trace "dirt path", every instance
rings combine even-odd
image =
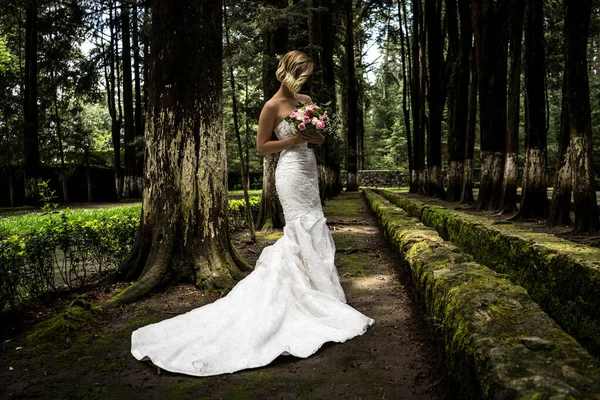
[[[137,362],[129,352],[131,332],[138,327],[176,315],[215,300],[218,294],[204,296],[191,285],[176,285],[134,304],[104,313],[98,324],[71,336],[68,341],[35,345],[26,341],[25,336],[36,319],[33,310],[22,326],[22,332],[3,342],[0,352],[0,398],[171,399],[204,398],[221,399],[450,399],[447,373],[443,366],[442,351],[431,339],[431,333],[394,272],[394,258],[361,194],[342,194],[324,208],[337,248],[336,261],[349,304],[376,320],[375,325],[364,335],[341,344],[328,343],[312,356],[304,359],[283,356],[267,367],[214,377],[200,378],[160,371],[148,362]],[[249,261],[254,262],[263,247],[274,242],[282,232],[262,233],[259,245],[245,244],[245,232],[237,232],[236,243]],[[93,304],[99,304],[122,284],[98,288],[93,293]],[[54,305],[53,310],[60,310],[68,303],[67,299]]]

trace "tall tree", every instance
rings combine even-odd
[[[134,124],[133,91],[133,84],[131,58],[131,26],[129,5],[127,1],[121,1],[121,19],[122,41],[123,85],[124,130],[124,164],[125,168],[124,177],[124,194],[126,198],[139,197],[139,193],[136,167],[136,155],[134,143],[135,137]]]
[[[142,212],[140,229],[131,253],[121,267],[118,275],[126,279],[138,279],[135,283],[116,296],[104,303],[105,308],[133,301],[174,280],[192,281],[201,289],[229,289],[244,275],[238,266],[245,266],[231,244],[228,219],[226,156],[225,136],[222,124],[223,103],[222,94],[222,4],[220,0],[210,0],[199,2],[192,0],[153,0],[152,5],[153,14],[152,31],[151,66],[146,137],[146,164]]]
[[[26,203],[33,204],[37,202],[38,184],[41,180],[40,159],[38,129],[38,5],[36,0],[28,0],[26,3],[26,25],[24,87],[24,133],[25,193],[25,199]]]
[[[506,26],[508,13],[508,1],[478,0],[472,0],[472,15],[479,84],[480,125],[481,165],[480,187],[477,202],[477,208],[481,210],[495,210],[499,208],[501,200],[503,178],[506,126],[507,56],[507,48],[508,38]]]
[[[444,41],[442,34],[442,23],[441,19],[442,9],[442,4],[440,0],[425,0],[425,14],[427,33],[428,66],[430,75],[428,100],[429,118],[427,149],[427,164],[429,177],[428,188],[428,194],[435,197],[446,198],[442,180],[442,153],[441,149],[442,129],[442,121],[445,98],[445,64],[443,58]]]
[[[135,0],[132,7],[132,32],[133,54],[134,83],[135,109],[134,113],[135,119],[135,141],[136,174],[137,182],[136,187],[141,191],[143,185],[142,182],[144,165],[143,148],[139,142],[143,140],[144,134],[144,110],[142,102],[141,72],[140,69],[141,60],[140,53],[139,26],[139,9]]]
[[[424,145],[424,124],[422,108],[424,94],[423,77],[423,52],[421,46],[422,41],[421,34],[421,9],[420,0],[413,0],[412,5],[413,16],[412,21],[412,71],[411,94],[411,104],[413,124],[414,142],[414,152],[413,156],[414,170],[414,174],[411,179],[415,186],[418,193],[422,193],[423,186],[421,183],[424,179],[425,168]]]
[[[228,73],[232,90],[232,107],[234,127],[240,162],[241,178],[243,188],[245,205],[246,221],[248,225],[250,233],[250,240],[255,243],[256,239],[254,224],[248,192],[249,188],[248,181],[246,178],[246,165],[245,163],[241,137],[238,120],[238,108],[234,70],[232,63],[231,57],[229,57]],[[229,28],[227,14],[227,8],[225,7],[223,11],[225,33],[227,49],[230,53],[231,49],[229,35]]]
[[[355,69],[354,46],[354,36],[353,7],[352,0],[346,0],[344,9],[345,23],[345,46],[346,74],[348,84],[347,95],[347,108],[346,112],[347,138],[348,142],[346,150],[346,160],[347,178],[346,191],[358,191],[357,174],[357,138],[358,106],[358,91],[356,74]]]
[[[514,213],[517,209],[517,176],[519,141],[519,124],[521,93],[521,62],[523,23],[525,6],[523,0],[511,0],[510,4],[509,31],[510,61],[507,126],[503,188],[500,209],[500,213]]]
[[[472,47],[471,52],[470,68],[471,72],[471,84],[469,88],[468,101],[468,109],[465,144],[465,157],[463,169],[463,175],[464,173],[460,202],[465,204],[474,202],[473,189],[474,152],[476,128],[477,108],[478,81],[476,53]]]
[[[415,183],[413,180],[414,171],[413,150],[410,116],[407,100],[410,90],[409,86],[411,73],[410,52],[408,36],[409,34],[407,23],[406,0],[398,0],[398,13],[401,55],[402,73],[402,106],[404,122],[404,126],[407,144],[407,153],[409,180],[409,189],[411,193],[416,191]]]
[[[460,22],[460,38],[458,34],[458,29],[454,26],[456,22],[455,0],[447,0],[449,40],[450,43],[456,42],[450,47],[454,51],[449,56],[450,60],[455,59],[453,63],[449,87],[452,88],[454,99],[450,101],[450,88],[449,92],[449,121],[448,156],[449,160],[448,183],[448,201],[460,201],[464,176],[463,170],[465,157],[467,128],[470,69],[469,59],[471,48],[472,26],[471,21],[470,0],[458,0],[458,11]],[[457,38],[451,40],[451,35]]]
[[[594,186],[594,175],[592,146],[591,112],[590,108],[587,51],[587,45],[591,14],[592,0],[565,0],[565,74],[567,97],[567,117],[569,121],[568,126],[570,132],[572,172],[573,176],[573,190],[575,214],[575,232],[597,232],[600,227],[596,194]]]
[[[526,148],[521,201],[519,210],[515,217],[519,219],[538,218],[547,218],[549,209],[547,195],[546,160],[547,137],[545,91],[544,35],[543,30],[543,0],[526,0],[525,34],[525,61],[524,65],[526,101],[525,100],[526,120],[525,143]]]
[[[288,50],[288,26],[280,21],[277,25],[265,23],[262,28],[263,46],[262,80],[263,84],[263,95],[265,102],[276,93],[280,85],[276,78],[276,71],[278,63],[277,55],[283,55]],[[284,224],[283,211],[276,192],[275,183],[275,171],[278,160],[278,154],[270,154],[263,157],[263,175],[261,203],[256,224],[256,229],[282,228]],[[272,15],[282,12],[287,6],[287,0],[266,0],[262,3]],[[271,139],[276,139],[274,132]]]

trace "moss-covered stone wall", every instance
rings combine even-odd
[[[532,300],[525,289],[512,283],[507,276],[476,263],[471,255],[461,252],[458,247],[442,239],[438,233],[371,190],[364,190],[367,201],[382,225],[385,233],[399,253],[402,267],[412,281],[415,292],[425,307],[428,319],[434,329],[444,340],[448,367],[462,388],[461,398],[486,399],[536,399],[549,398],[600,399],[600,367],[597,361],[566,333]]]
[[[451,241],[464,251],[473,255],[476,261],[482,263],[499,272],[507,274],[513,282],[526,288],[531,297],[570,334],[595,356],[600,356],[600,249],[571,242],[549,234],[539,233],[516,227],[510,223],[498,223],[491,219],[472,215],[430,204],[408,196],[383,190],[375,191],[403,209],[411,216],[419,218],[424,224],[433,228],[443,237]]]

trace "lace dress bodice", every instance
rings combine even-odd
[[[318,181],[318,170],[314,152],[305,142],[281,152],[275,175],[277,192],[283,209],[286,222],[312,211],[318,211],[322,213]],[[280,140],[296,134],[294,124],[283,119],[275,128],[275,133]]]

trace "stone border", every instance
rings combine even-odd
[[[475,260],[499,272],[507,274],[513,282],[526,288],[532,298],[571,335],[575,337],[591,354],[600,358],[600,249],[578,244],[548,234],[532,232],[528,230],[516,227],[510,223],[498,223],[491,219],[448,209],[395,193],[378,189],[376,192],[403,209],[410,215],[419,218],[424,224],[433,228],[443,237],[451,241],[464,251],[473,255]]]
[[[415,218],[410,218],[408,214],[371,190],[363,190],[367,201],[383,227],[386,235],[399,252],[401,265],[414,285],[414,291],[425,307],[428,319],[434,329],[445,341],[447,366],[461,386],[462,398],[485,399],[530,399],[555,398],[600,399],[600,364],[541,310],[522,287],[515,285],[503,275],[474,262],[471,255],[460,252],[458,248],[440,237],[435,230],[426,227]]]

